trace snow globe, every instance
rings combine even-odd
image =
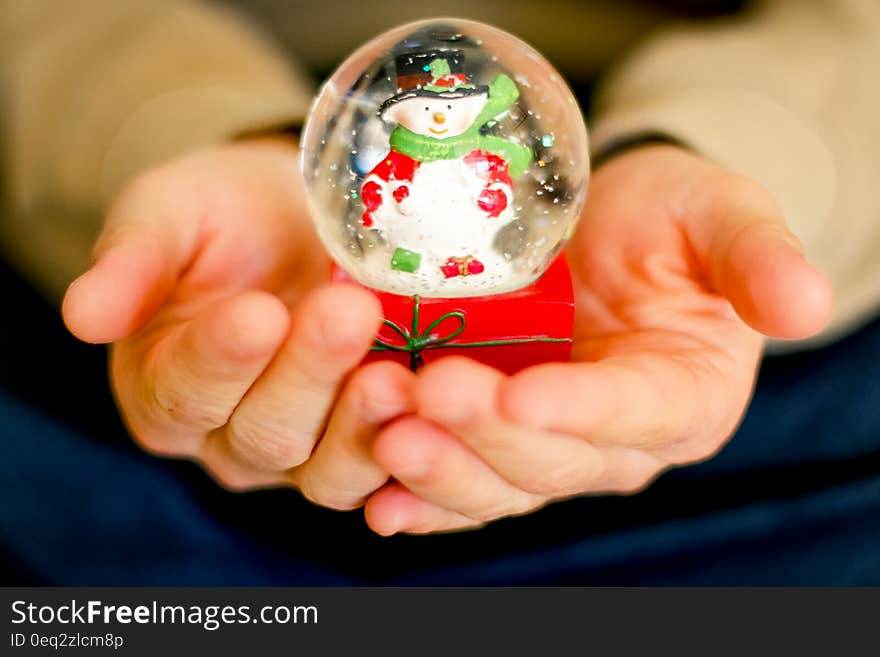
[[[538,362],[568,359],[574,310],[569,272],[562,249],[583,209],[589,175],[587,134],[579,105],[563,79],[541,55],[516,37],[488,25],[460,19],[432,19],[394,28],[358,49],[330,77],[315,100],[302,137],[302,167],[311,212],[319,234],[333,260],[333,279],[350,281],[372,290],[382,302],[385,319],[370,358],[397,358],[415,370],[431,358],[462,352],[509,373]]]

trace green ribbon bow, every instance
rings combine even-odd
[[[571,338],[553,338],[545,337],[523,338],[513,338],[450,344],[450,341],[459,336],[466,328],[465,314],[460,311],[451,311],[443,314],[427,326],[424,332],[419,331],[419,325],[421,298],[417,295],[413,295],[413,316],[410,328],[403,327],[387,319],[383,319],[383,323],[403,338],[405,343],[398,345],[387,342],[379,337],[375,338],[371,351],[381,352],[386,351],[405,352],[410,354],[409,368],[414,372],[424,365],[422,353],[426,349],[449,348],[470,348],[535,343],[551,343],[570,342]],[[435,335],[434,332],[441,324],[450,319],[458,320],[458,326],[447,335]]]

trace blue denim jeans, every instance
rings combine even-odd
[[[99,585],[498,585],[502,584],[667,585],[857,585],[880,584],[880,382],[873,369],[880,361],[880,321],[821,351],[765,359],[752,405],[737,435],[714,460],[668,473],[646,492],[632,497],[592,497],[557,503],[528,516],[500,521],[478,532],[438,536],[381,538],[369,533],[360,512],[340,513],[314,507],[290,490],[234,494],[220,490],[193,464],[154,458],[139,451],[125,435],[107,390],[103,349],[79,345],[65,334],[53,310],[16,281],[11,285],[25,321],[0,328],[0,345],[6,355],[0,370],[0,566],[4,584]]]

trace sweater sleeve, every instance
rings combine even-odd
[[[0,210],[0,247],[5,258],[48,296],[57,300],[71,279],[87,266],[91,246],[102,221],[104,208],[121,186],[137,172],[185,151],[233,136],[240,131],[303,119],[312,95],[312,84],[240,16],[218,7],[189,0],[69,0],[31,0],[0,3],[0,174],[4,186]]]
[[[808,257],[829,276],[835,293],[835,310],[832,323],[822,335],[805,344],[788,344],[786,348],[811,346],[837,337],[870,319],[880,306],[880,199],[876,191],[880,177],[880,87],[877,83],[877,67],[880,60],[880,4],[873,0],[782,0],[758,3],[736,21],[683,25],[657,34],[612,73],[597,96],[593,129],[593,148],[600,153],[639,134],[665,134],[730,169],[762,183],[778,198],[791,228],[804,243]]]

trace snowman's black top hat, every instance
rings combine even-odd
[[[451,99],[480,94],[488,93],[488,86],[470,84],[464,71],[464,53],[460,50],[434,50],[396,55],[395,59],[398,93],[384,101],[379,109],[379,115],[383,114],[391,105],[407,99],[420,96]]]

